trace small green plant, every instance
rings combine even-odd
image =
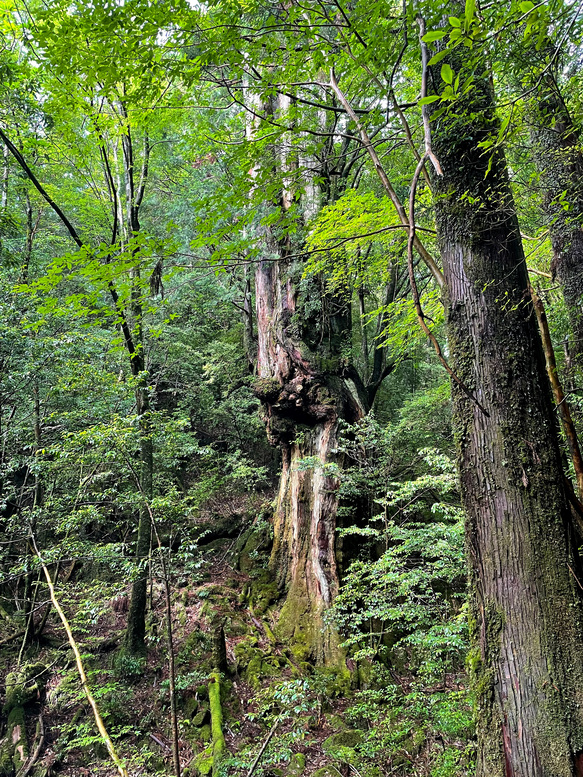
[[[135,656],[122,650],[117,656],[114,663],[115,672],[118,677],[129,684],[137,682],[140,677],[142,677],[146,668],[146,659],[140,656]]]

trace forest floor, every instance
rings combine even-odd
[[[369,663],[351,688],[332,672],[307,666],[274,636],[277,609],[260,596],[250,605],[248,591],[254,579],[240,569],[241,537],[215,540],[194,573],[185,568],[173,583],[172,614],[178,706],[180,759],[184,776],[204,775],[210,768],[208,747],[211,735],[208,687],[218,629],[224,629],[228,668],[220,685],[227,755],[221,767],[224,774],[246,775],[268,739],[254,773],[257,777],[298,777],[303,774],[324,777],[381,777],[385,775],[426,775],[433,777],[470,774],[471,754],[467,703],[455,703],[463,694],[464,675],[448,675],[437,687],[422,689],[408,670]],[[145,662],[120,657],[130,587],[80,567],[68,583],[62,602],[68,613],[86,665],[88,676],[106,723],[132,776],[172,774],[172,744],[164,586],[156,580],[151,583],[147,634],[148,654]],[[44,740],[31,776],[117,775],[94,728],[91,710],[80,687],[74,657],[61,624],[52,613],[39,642],[24,650],[20,666],[42,664],[48,668],[37,692],[25,705],[28,752],[33,754],[39,738],[38,722],[42,716]],[[5,677],[17,670],[21,639],[0,647]],[[250,551],[255,565],[261,561],[261,547]]]

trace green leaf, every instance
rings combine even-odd
[[[465,7],[465,19],[466,25],[470,26],[469,25],[473,19],[475,14],[475,0],[466,0]]]
[[[428,63],[429,66],[439,63],[440,61],[446,57],[449,52],[446,50],[437,53],[432,57]]]
[[[423,105],[429,104],[439,100],[441,96],[437,95],[432,95],[424,97],[420,100],[419,100],[418,104],[422,106]]]
[[[451,16],[450,18],[449,16],[449,21],[452,27],[461,27],[461,21],[459,18]]]
[[[443,39],[447,33],[442,30],[434,30],[436,31],[431,31],[427,33],[423,36],[422,40],[428,43]]]
[[[534,7],[534,3],[529,0],[523,0],[523,1],[519,3],[519,7],[522,12],[524,13],[528,13]]]
[[[454,75],[453,71],[449,64],[444,63],[441,68],[441,76],[442,80],[448,84],[452,84]]]

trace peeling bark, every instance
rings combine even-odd
[[[264,261],[258,265],[256,276],[258,347],[256,394],[262,400],[268,436],[271,444],[281,446],[283,465],[274,523],[274,542],[270,566],[285,599],[279,619],[279,633],[293,643],[298,656],[321,663],[335,663],[339,656],[337,634],[324,623],[323,615],[338,590],[338,575],[335,553],[336,516],[338,506],[337,479],[326,470],[334,461],[339,419],[355,422],[365,411],[364,399],[344,367],[340,355],[341,345],[349,330],[346,307],[339,303],[336,320],[319,321],[328,331],[321,337],[313,338],[313,322],[305,321],[292,278],[293,270],[280,255],[279,261]],[[279,251],[271,237],[271,247]]]

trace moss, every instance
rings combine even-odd
[[[336,730],[341,732],[348,729],[348,725],[345,721],[340,715],[335,714],[328,717],[327,720],[330,727]]]
[[[5,771],[0,771],[0,774],[7,775],[11,775],[15,772],[17,773],[24,765],[28,757],[28,748],[26,736],[25,715],[23,706],[15,706],[8,715],[5,738],[2,743],[0,757],[0,763]]]
[[[192,726],[197,727],[201,727],[205,724],[210,720],[210,711],[207,709],[202,709],[192,718],[191,722]]]
[[[345,652],[340,646],[340,639],[335,629],[325,622],[322,609],[315,607],[305,587],[300,581],[290,588],[279,616],[274,635],[282,642],[287,645],[298,663],[307,662],[329,667],[341,682],[346,690],[350,689],[352,682],[352,676],[345,663]]]
[[[213,772],[214,760],[211,748],[207,748],[195,757],[193,764],[194,768],[192,773],[200,776],[205,777]]]
[[[212,762],[211,766],[212,774],[215,775],[219,772],[219,766],[226,753],[226,745],[223,732],[223,715],[221,701],[221,682],[219,672],[214,671],[211,675],[210,681],[208,686],[211,715],[212,751]]]
[[[258,551],[267,547],[268,543],[268,535],[265,528],[261,527],[251,527],[250,531],[243,535],[235,550],[237,567],[240,571],[246,574],[250,574],[255,568],[257,559],[256,558]]]
[[[339,777],[340,772],[337,768],[331,765],[327,765],[318,769],[313,773],[313,777]]]
[[[263,402],[275,402],[280,394],[282,388],[278,380],[271,378],[257,378],[253,384],[253,391],[256,397]]]
[[[260,679],[263,675],[263,662],[260,654],[258,651],[253,657],[249,663],[245,672],[245,678],[251,687],[257,690],[260,686]]]
[[[268,638],[271,644],[275,644],[277,641],[275,636],[269,625],[265,622],[263,622],[263,627]]]
[[[286,773],[292,777],[298,777],[304,772],[306,765],[306,756],[302,753],[296,753],[291,757]]]
[[[226,635],[230,638],[245,636],[249,633],[250,629],[248,624],[243,619],[234,617],[228,617],[225,622],[224,629]]]
[[[30,702],[37,700],[39,696],[44,689],[48,672],[47,667],[42,663],[37,662],[24,665],[18,672],[9,673],[6,678],[6,688],[5,703],[3,709],[5,713],[18,706],[23,706]]]
[[[239,668],[243,668],[247,667],[256,651],[258,645],[258,641],[257,637],[251,635],[246,637],[236,644],[234,650],[235,657]]]
[[[354,748],[363,741],[364,735],[362,731],[354,729],[339,732],[328,737],[322,744],[323,751],[331,755],[335,755],[340,749],[349,748]]]

